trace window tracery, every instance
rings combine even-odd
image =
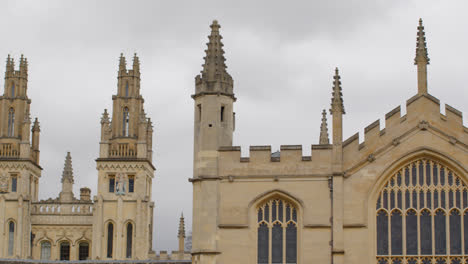
[[[279,199],[273,199],[260,206],[257,210],[257,264],[281,264],[293,264],[297,263],[297,228],[298,224],[297,215],[297,208],[289,202]]]
[[[465,255],[468,254],[468,188],[465,182],[452,170],[439,162],[427,159],[420,159],[404,166],[391,177],[380,192],[376,204],[376,215],[377,263],[381,264],[400,263],[465,263],[468,259]]]

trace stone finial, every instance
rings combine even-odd
[[[426,41],[423,23],[422,19],[420,19],[418,29],[417,36],[416,51],[416,55],[414,61],[414,65],[418,65],[422,63],[426,65],[429,64],[430,60],[428,56],[427,46],[426,45]]]
[[[335,72],[333,85],[333,89],[331,103],[331,107],[330,112],[331,114],[338,113],[345,114],[345,111],[343,103],[342,92],[340,77],[338,68],[335,68]]]
[[[178,238],[182,238],[181,237],[185,238],[185,226],[183,213],[182,212],[180,219],[178,233]]]
[[[209,42],[207,43],[206,56],[204,57],[205,61],[203,65],[202,78],[208,81],[214,81],[220,74],[227,73],[226,71],[227,67],[225,63],[225,59],[224,55],[223,44],[221,41],[222,37],[219,33],[220,26],[216,20],[214,20],[210,27],[211,27],[211,33],[209,37]]]
[[[320,135],[319,144],[329,144],[328,126],[327,125],[326,111],[327,110],[323,109],[322,114],[322,120],[320,130]]]
[[[106,124],[110,123],[109,115],[106,108],[105,110],[104,108],[104,111],[101,118],[101,124]]]
[[[69,182],[74,183],[73,174],[72,162],[70,152],[67,152],[66,158],[65,159],[64,168],[63,170],[61,182],[63,182],[66,180],[71,181]]]
[[[137,55],[137,53],[134,53],[133,62],[133,70],[135,73],[139,73],[140,69],[140,65],[139,58]]]
[[[38,119],[39,118],[35,118],[35,120],[32,128],[32,132],[40,132],[40,127]]]
[[[126,72],[126,60],[124,56],[123,57],[123,53],[122,52],[120,56],[119,67],[119,73],[122,72]]]

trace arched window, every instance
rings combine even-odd
[[[468,254],[468,216],[468,187],[456,173],[439,162],[427,159],[420,159],[406,165],[394,174],[386,184],[379,194],[376,205],[377,259],[379,264],[400,263],[443,263],[439,260],[447,261],[445,263],[461,263],[461,256]]]
[[[15,97],[15,84],[13,83],[11,87],[11,97]]]
[[[10,108],[8,118],[8,136],[10,137],[14,136],[15,114],[15,112],[13,108]]]
[[[60,243],[60,260],[70,260],[70,243],[66,241]]]
[[[274,199],[265,203],[257,209],[257,263],[260,264],[266,264],[270,263],[274,264],[285,263],[290,264],[297,263],[297,210],[295,206],[281,199]]]
[[[107,258],[112,258],[113,252],[113,238],[114,228],[112,223],[110,223],[108,224],[107,233]]]
[[[126,258],[132,258],[132,248],[133,230],[133,225],[130,223],[127,224],[126,237]]]
[[[129,95],[129,86],[128,82],[126,82],[125,91],[125,97],[128,97]]]
[[[85,242],[81,242],[79,245],[79,260],[87,260],[89,256],[89,243]]]
[[[128,136],[129,134],[129,110],[126,106],[123,110],[123,114],[122,131],[122,135],[124,136]]]
[[[14,247],[15,229],[15,223],[12,221],[10,221],[8,227],[8,254],[9,256],[13,256],[14,254]]]
[[[40,255],[41,260],[50,260],[51,254],[51,243],[49,241],[45,241],[41,243],[41,257]]]

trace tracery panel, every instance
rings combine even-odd
[[[273,199],[257,207],[257,264],[296,264],[297,262],[297,208],[289,202],[278,199]]]
[[[376,247],[377,263],[381,264],[388,263],[468,263],[468,212],[468,187],[459,175],[445,165],[431,159],[420,159],[407,164],[397,171],[385,184],[376,200]]]

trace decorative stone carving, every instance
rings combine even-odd
[[[418,124],[419,129],[423,130],[427,130],[429,127],[429,123],[427,121],[423,120]]]
[[[126,191],[126,189],[127,175],[123,173],[118,173],[116,176],[116,194],[119,195],[125,195]]]
[[[8,192],[9,182],[9,176],[5,173],[4,173],[0,175],[0,193],[4,193]]]

